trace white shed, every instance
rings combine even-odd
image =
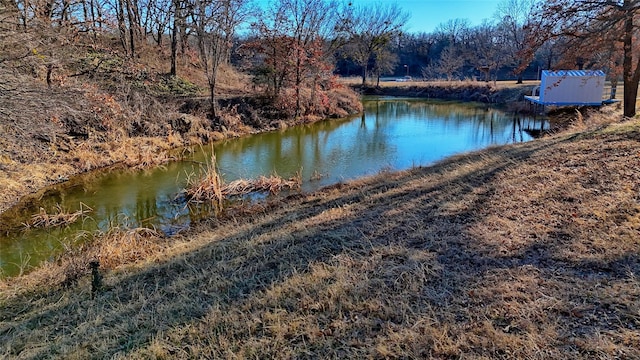
[[[589,105],[591,106],[602,105],[606,74],[600,70],[561,70],[555,71],[543,70],[539,90],[539,96],[536,96],[535,89],[533,96],[525,96],[525,98],[535,104],[560,106],[565,105]]]

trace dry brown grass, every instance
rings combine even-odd
[[[52,260],[44,263],[30,272],[28,276],[19,276],[15,278],[2,280],[0,284],[0,291],[10,291],[3,294],[8,295],[11,291],[32,290],[38,288],[47,288],[54,289],[60,287],[65,289],[75,285],[90,273],[90,262],[98,260],[101,271],[112,270],[120,266],[151,261],[154,255],[160,253],[168,244],[167,240],[159,233],[153,229],[143,228],[126,229],[114,225],[106,232],[98,231],[91,233],[78,233],[74,239],[62,239],[66,251],[58,255]]]
[[[261,176],[255,179],[239,179],[231,182],[224,186],[222,190],[222,194],[229,196],[239,196],[248,194],[254,192],[266,192],[272,194],[277,194],[285,190],[299,189],[301,185],[301,175],[299,172],[297,175],[289,179],[285,179],[277,175]]]
[[[228,212],[226,217],[204,223],[185,236],[135,244],[131,249],[150,252],[131,257],[140,261],[128,266],[128,255],[104,275],[105,290],[91,300],[89,276],[79,276],[77,285],[66,289],[37,287],[33,281],[39,273],[1,282],[0,292],[0,356],[26,358],[431,358],[599,359],[640,359],[640,171],[640,120],[593,126],[585,115],[585,129],[512,146],[493,148],[448,159],[435,165],[334,186],[318,192]],[[115,250],[123,247],[120,234],[113,239]]]
[[[56,182],[74,172],[75,170],[70,164],[31,164],[27,166],[19,162],[11,161],[0,166],[0,196],[0,212],[5,210],[12,204],[18,201],[20,197],[31,192],[35,192],[47,184]]]

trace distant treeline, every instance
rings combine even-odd
[[[10,0],[0,5],[0,61],[33,55],[46,57],[48,48],[60,39],[61,30],[65,30],[66,45],[79,34],[113,36],[118,40],[113,45],[133,59],[145,46],[169,47],[171,52],[171,74],[176,75],[176,60],[199,61],[213,95],[220,65],[231,63],[241,70],[252,75],[256,86],[272,98],[278,98],[291,88],[295,91],[296,114],[300,113],[300,88],[329,88],[331,75],[360,76],[363,82],[377,82],[383,76],[409,76],[422,79],[474,79],[488,81],[502,79],[536,79],[541,69],[568,68],[599,68],[609,73],[612,80],[624,79],[626,115],[635,114],[634,101],[640,79],[640,69],[633,57],[637,52],[636,39],[640,34],[635,22],[640,15],[640,8],[635,0],[616,1],[546,0],[500,0],[493,18],[473,27],[466,19],[452,19],[441,23],[433,33],[411,34],[404,27],[410,15],[397,5],[382,1],[359,6],[346,1],[326,0],[272,0],[266,8],[259,8],[249,0]],[[14,31],[30,32],[34,29],[48,29],[54,31],[42,41],[27,41]]]

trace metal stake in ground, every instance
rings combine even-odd
[[[96,293],[102,290],[102,277],[99,271],[99,261],[95,260],[94,260],[89,263],[92,273],[92,283],[91,298],[94,299]]]

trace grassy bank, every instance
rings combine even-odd
[[[640,358],[640,171],[640,120],[607,125],[614,115],[603,117],[580,118],[573,131],[530,142],[457,156],[429,167],[391,173],[229,213],[227,217],[201,224],[185,236],[155,241],[155,251],[132,263],[125,261],[103,273],[103,289],[91,299],[91,279],[84,275],[71,287],[43,286],[42,281],[52,281],[43,271],[55,272],[56,265],[0,284],[0,357],[41,358],[237,358],[450,358],[603,359]]]
[[[28,194],[33,194],[49,185],[62,182],[77,174],[115,165],[136,168],[154,166],[172,160],[170,150],[179,147],[208,143],[217,140],[262,132],[327,118],[343,117],[360,112],[362,107],[358,94],[341,85],[313,92],[309,89],[301,89],[302,116],[296,118],[287,107],[265,96],[261,90],[252,88],[250,77],[225,66],[218,80],[218,119],[209,119],[210,109],[203,72],[194,65],[181,65],[177,77],[167,76],[168,57],[167,53],[145,52],[141,58],[133,60],[108,51],[97,52],[89,48],[82,47],[64,59],[70,65],[54,70],[60,80],[47,85],[42,78],[44,69],[35,66],[34,74],[25,74],[5,64],[0,64],[0,138],[0,214]],[[291,90],[281,96],[291,100]]]

